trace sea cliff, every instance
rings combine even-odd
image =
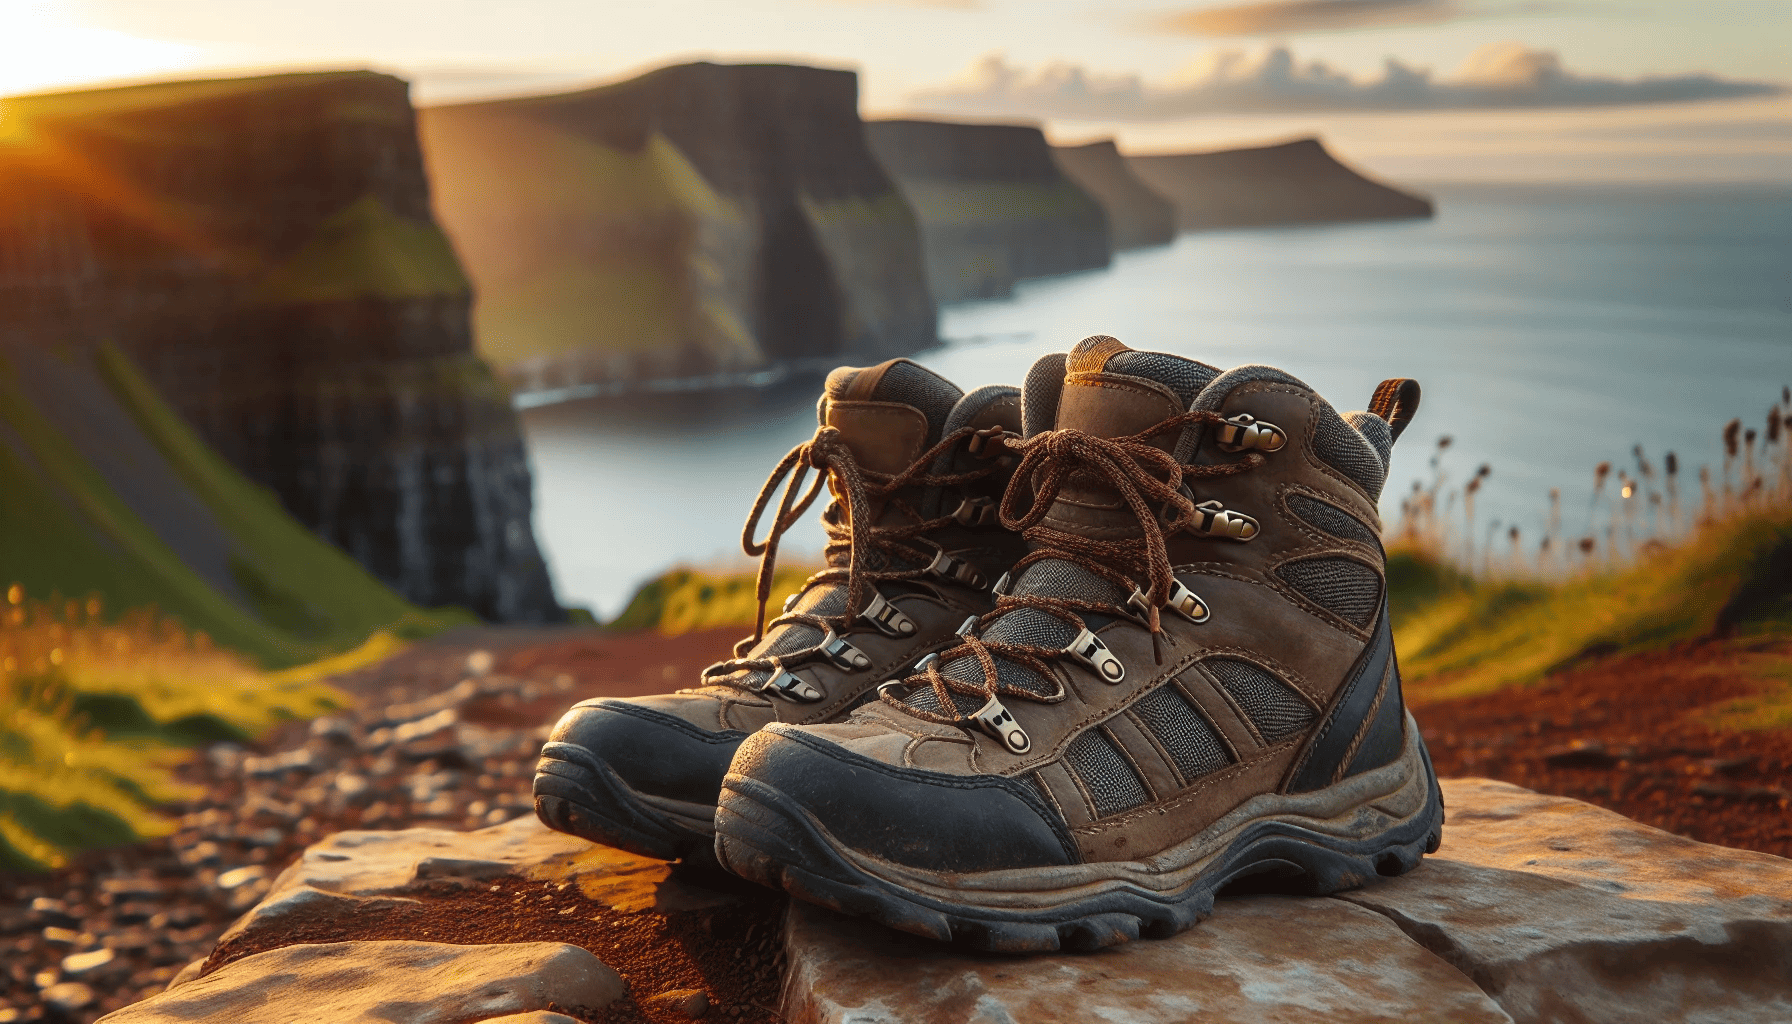
[[[920,218],[929,285],[940,302],[1008,296],[1017,280],[1105,267],[1111,258],[1108,219],[1100,204],[1060,170],[1041,131],[1031,126],[892,120],[867,122],[866,135],[873,151],[894,177]]]
[[[531,531],[531,480],[517,422],[505,393],[472,350],[468,286],[449,242],[434,223],[407,83],[378,73],[346,72],[172,83],[0,100],[0,350],[93,352],[102,341],[116,344],[201,437],[248,478],[272,490],[286,510],[416,604],[464,606],[490,619],[536,621],[562,617]]]
[[[1190,230],[1389,219],[1427,218],[1434,214],[1429,199],[1373,180],[1335,159],[1317,138],[1305,138],[1278,145],[1199,153],[1131,157],[1130,164],[1147,185],[1170,198],[1177,206],[1180,229]]]
[[[1053,156],[1060,169],[1101,204],[1107,215],[1112,248],[1117,251],[1166,244],[1173,240],[1177,232],[1177,211],[1171,201],[1145,184],[1131,168],[1111,139],[1079,146],[1053,148]]]
[[[475,314],[481,350],[524,395],[599,393],[642,387],[697,387],[795,368],[818,369],[910,352],[934,343],[937,314],[922,271],[920,240],[912,210],[863,142],[854,73],[797,66],[697,64],[665,68],[622,83],[576,93],[423,109],[419,119],[441,219],[462,254],[479,296]]]

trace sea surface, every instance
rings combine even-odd
[[[1477,538],[1518,526],[1529,550],[1545,528],[1551,488],[1561,489],[1563,528],[1571,537],[1609,523],[1611,493],[1592,505],[1593,468],[1603,460],[1636,474],[1633,446],[1639,445],[1658,474],[1667,450],[1679,455],[1683,494],[1697,495],[1699,465],[1721,474],[1723,425],[1734,416],[1759,429],[1792,376],[1792,189],[1649,191],[1522,187],[1438,187],[1438,217],[1426,221],[1184,234],[1172,246],[1123,254],[1106,270],[1022,284],[1012,299],[955,305],[942,311],[942,346],[914,357],[966,388],[1020,380],[1033,359],[1095,333],[1113,334],[1135,348],[1175,352],[1222,367],[1265,362],[1302,377],[1342,410],[1362,408],[1383,377],[1414,377],[1424,386],[1421,412],[1397,448],[1382,513],[1391,525],[1414,480],[1431,481],[1438,437],[1453,438],[1438,460],[1450,491],[1484,464],[1491,468],[1474,505]],[[818,378],[748,392],[581,400],[524,411],[536,482],[536,526],[563,601],[613,616],[642,581],[675,564],[736,565],[742,521],[766,475],[786,451],[812,434]],[[805,522],[787,541],[788,552],[813,557],[822,543],[819,527]],[[1450,520],[1469,533],[1460,504]]]

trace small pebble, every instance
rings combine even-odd
[[[46,989],[40,994],[43,1002],[66,1013],[80,1010],[92,1004],[96,998],[93,989],[86,985],[78,982],[62,982]]]
[[[110,964],[116,957],[114,950],[108,947],[86,952],[71,954],[63,958],[61,966],[64,973],[68,975],[81,975]]]

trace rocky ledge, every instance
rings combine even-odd
[[[774,1012],[793,1024],[901,1021],[1384,1021],[1388,1020],[1781,1022],[1792,1018],[1792,860],[1692,842],[1581,802],[1482,779],[1445,780],[1448,816],[1443,847],[1415,872],[1322,900],[1235,893],[1205,922],[1180,936],[1087,954],[1011,957],[967,953],[798,903],[790,906],[777,939],[778,897],[716,876],[645,860],[547,832],[530,817],[467,833],[432,829],[338,833],[312,846],[223,938],[209,957],[175,978],[168,991],[104,1018],[113,1023],[283,1020],[327,1003],[331,1020],[504,1021],[774,1019]]]

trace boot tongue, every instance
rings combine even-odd
[[[1102,438],[1134,435],[1168,418],[1186,411],[1197,394],[1220,373],[1206,364],[1170,354],[1131,350],[1115,338],[1099,335],[1083,339],[1065,358],[1064,382],[1056,401],[1056,426],[1060,429],[1076,429]],[[1159,439],[1160,447],[1170,447],[1175,438]]]
[[[938,374],[906,359],[894,359],[870,368],[841,367],[829,374],[819,415],[821,424],[837,428],[861,467],[890,474],[901,472],[942,436],[944,425],[963,392]]]
[[[867,368],[840,367],[829,374],[818,412],[821,423],[839,429],[860,465],[886,473],[900,472],[947,433],[962,426],[1001,422],[1014,430],[1020,419],[1012,388],[982,388],[968,395],[939,375],[904,358]],[[815,645],[824,637],[820,630],[801,624],[774,626],[752,652],[753,656],[787,654]],[[842,582],[810,587],[791,609],[824,617],[845,613],[847,588]],[[926,516],[938,515],[939,488],[912,488],[901,492]],[[883,521],[908,521],[892,508],[880,512]],[[763,683],[769,672],[750,672],[749,680]],[[882,566],[881,557],[873,556],[873,569]],[[847,559],[841,555],[834,564],[845,567]]]
[[[1112,337],[1098,336],[1082,340],[1065,359],[1061,391],[1039,386],[1030,378],[1024,402],[1055,405],[1055,426],[1105,437],[1133,435],[1187,409],[1191,401],[1220,371],[1205,364],[1169,354],[1133,351]],[[1052,558],[1029,566],[1011,588],[1015,596],[1073,597],[1118,605],[1127,597],[1113,582],[1072,562]],[[1096,532],[1110,538],[1114,527],[1138,529],[1130,511],[1088,507],[1118,501],[1117,492],[1095,481],[1068,481],[1060,493],[1078,504],[1057,503],[1045,522],[1071,532]],[[1036,609],[1020,608],[1003,615],[981,634],[986,640],[1051,647],[1067,646],[1076,633],[1065,621]],[[1050,681],[1026,667],[997,656],[995,661],[999,682],[1047,696],[1054,690]],[[954,709],[941,708],[932,688],[922,688],[906,697],[907,704],[937,714],[971,715],[982,704],[981,699],[953,693]],[[942,675],[968,683],[983,679],[984,671],[975,657],[958,657],[941,666]],[[1166,450],[1178,440],[1173,434],[1159,440]],[[1024,414],[1029,423],[1039,418],[1037,408]]]
[[[1193,399],[1220,371],[1205,364],[1169,354],[1133,351],[1111,336],[1094,336],[1079,342],[1066,358],[1062,389],[1057,397],[1055,422],[1058,429],[1072,429],[1103,438],[1133,436],[1186,411]],[[1117,531],[1128,534],[1140,528],[1132,512],[1122,504],[1119,492],[1103,481],[1079,476],[1066,482],[1045,523],[1055,528],[1110,537]],[[1172,450],[1179,439],[1172,431],[1153,438],[1150,443],[1163,450]]]

